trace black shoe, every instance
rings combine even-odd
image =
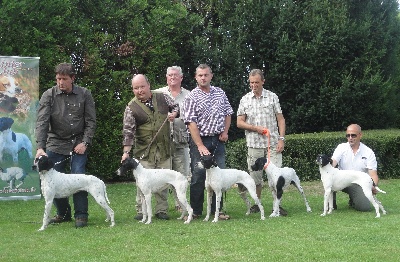
[[[136,220],[142,220],[143,218],[143,214],[139,213],[133,218]]]
[[[87,223],[88,219],[86,218],[76,218],[75,221],[75,226],[76,228],[85,227],[87,226]]]
[[[156,218],[163,220],[169,220],[169,216],[165,213],[163,212],[159,212],[161,213],[157,213],[156,216],[155,214]]]
[[[257,206],[259,205],[253,205],[250,209],[250,213],[259,213],[260,211],[259,207]]]
[[[49,223],[52,224],[56,224],[66,222],[68,222],[72,220],[71,217],[64,217],[57,215],[55,217],[51,219]]]
[[[287,211],[280,206],[279,208],[279,212],[280,216],[287,216],[288,215]]]

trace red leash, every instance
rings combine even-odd
[[[264,171],[267,168],[270,162],[270,133],[269,129],[264,129],[262,133],[264,135],[268,137],[268,149],[267,158],[267,162],[264,166]]]

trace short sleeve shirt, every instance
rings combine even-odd
[[[246,115],[246,123],[253,125],[260,126],[264,126],[268,128],[270,132],[270,146],[276,145],[278,140],[279,135],[278,126],[276,115],[277,114],[282,112],[278,96],[274,93],[265,89],[264,88],[261,95],[258,99],[252,91],[243,96],[240,102],[239,107],[237,113],[238,116],[242,115]],[[247,146],[253,148],[267,148],[268,144],[268,137],[264,135],[261,135],[256,132],[245,130],[246,140]]]
[[[333,154],[331,158],[338,163],[338,168],[344,170],[353,170],[360,171],[368,173],[368,170],[377,170],[377,163],[375,155],[372,149],[366,146],[365,144],[361,143],[358,151],[354,154],[352,149],[349,143],[343,143],[338,145]]]
[[[209,93],[204,92],[198,87],[192,90],[186,98],[184,105],[184,120],[186,124],[192,122],[196,123],[200,133],[200,136],[211,136],[221,134],[225,129],[225,117],[233,114],[233,110],[224,91],[218,87],[211,86]]]

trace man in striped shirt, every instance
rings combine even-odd
[[[195,78],[197,82],[197,87],[190,92],[185,101],[184,108],[184,120],[187,125],[191,135],[189,143],[191,160],[191,167],[192,175],[190,189],[190,203],[193,209],[193,218],[199,218],[202,214],[203,209],[206,172],[204,168],[199,168],[197,165],[202,155],[212,155],[215,157],[217,164],[220,168],[225,168],[225,143],[228,139],[228,132],[231,122],[231,117],[233,110],[224,91],[221,88],[210,85],[213,75],[211,69],[207,64],[201,64],[197,67]],[[229,219],[228,215],[220,212],[219,220],[225,220]],[[212,208],[211,212],[215,213],[215,193],[212,199]],[[222,211],[223,202],[221,198],[221,209]]]

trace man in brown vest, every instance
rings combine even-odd
[[[125,110],[123,124],[123,150],[122,161],[128,157],[131,150],[133,148],[133,156],[138,159],[145,168],[163,168],[170,169],[170,126],[165,120],[173,121],[179,114],[179,106],[174,104],[170,97],[162,93],[152,93],[150,87],[150,83],[145,75],[139,74],[132,77],[132,86],[135,97],[130,101]],[[168,220],[169,216],[167,215],[168,205],[168,188],[155,193],[154,194],[156,201],[155,216],[160,219]],[[136,206],[137,216],[134,218],[141,221],[143,217],[140,198],[137,193],[136,198]]]

